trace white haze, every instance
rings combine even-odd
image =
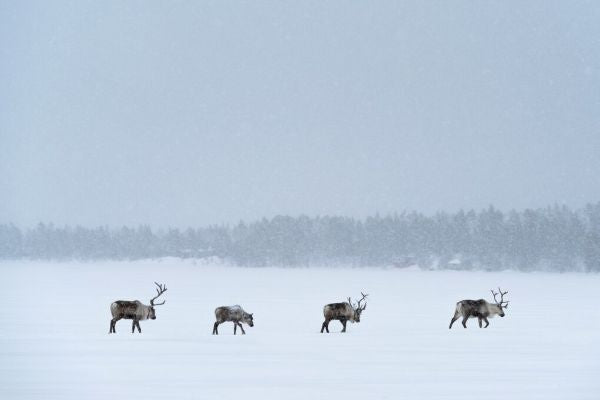
[[[339,214],[357,217],[406,209],[426,212],[495,206],[503,209],[547,206],[556,203],[576,207],[599,200],[600,141],[600,3],[594,2],[535,1],[469,2],[275,2],[5,1],[0,3],[0,222],[29,226],[41,221],[59,224],[112,225],[195,226],[289,214]]]

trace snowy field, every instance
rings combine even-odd
[[[600,275],[531,273],[427,272],[415,270],[358,269],[252,269],[199,265],[189,261],[167,260],[129,263],[50,263],[0,262],[2,285],[0,315],[0,399],[345,399],[600,399]],[[507,317],[491,319],[489,329],[479,329],[476,320],[470,320],[466,330],[457,322],[451,331],[447,329],[456,301],[467,298],[490,298],[489,289],[499,286],[509,291]],[[154,291],[153,281],[167,283],[166,304],[157,308],[157,320],[140,322],[143,333],[131,335],[131,321],[117,322],[117,335],[109,335],[110,303],[118,299],[138,299],[147,304]],[[323,304],[358,296],[361,289],[371,294],[360,324],[348,324],[348,333],[340,334],[341,325],[335,320],[330,324],[331,334],[320,334]],[[254,313],[255,328],[245,327],[247,336],[233,336],[232,323],[221,324],[219,337],[211,335],[215,306],[237,304]]]

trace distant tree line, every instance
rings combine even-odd
[[[154,230],[147,226],[114,228],[61,227],[40,223],[34,228],[22,230],[12,224],[0,224],[0,259],[103,260],[129,260],[164,257],[199,258],[214,257],[243,266],[262,266],[275,265],[292,266],[344,264],[370,266],[386,265],[404,267],[413,265],[433,269],[501,269],[570,271],[600,271],[600,202],[575,211],[563,206],[556,206],[533,210],[502,212],[493,207],[480,211],[461,211],[454,213],[439,213],[429,216],[413,212],[358,219],[338,216],[300,217],[278,216],[249,223],[241,222],[232,226],[224,225],[199,228]]]

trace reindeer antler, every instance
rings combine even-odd
[[[362,310],[366,309],[366,299],[368,295],[361,292],[362,298],[358,301],[357,306],[357,308]],[[361,308],[361,303],[364,299],[365,303],[364,304]]]
[[[508,293],[508,291],[502,292],[502,291],[499,286],[498,288],[500,296],[501,296],[501,298],[499,302],[496,297],[496,296],[498,293],[493,292],[493,288],[491,291],[493,295],[494,299],[494,300],[496,303],[498,305],[505,308],[508,306],[509,301],[504,301],[503,299],[504,295]]]
[[[160,303],[154,304],[154,300],[155,300],[160,296],[166,291],[167,291],[166,284],[162,284],[162,285],[156,282],[154,282],[157,287],[156,292],[157,290],[157,295],[153,298],[150,301],[151,306],[156,306],[165,304],[165,303],[164,299],[162,303]]]

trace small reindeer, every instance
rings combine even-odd
[[[501,288],[498,288],[501,297],[499,302],[496,297],[499,294],[491,290],[493,295],[495,304],[492,304],[483,299],[475,300],[462,300],[457,303],[454,315],[450,322],[449,329],[451,329],[454,322],[461,316],[463,317],[462,322],[463,327],[466,328],[466,323],[469,318],[478,318],[479,326],[481,329],[483,320],[486,324],[483,328],[487,328],[489,324],[488,317],[493,317],[494,315],[505,316],[504,309],[507,308],[509,301],[504,301],[503,298],[509,291],[502,292]]]
[[[321,332],[322,334],[325,329],[329,333],[328,325],[331,320],[339,320],[343,326],[342,332],[346,332],[346,325],[347,321],[355,322],[359,323],[361,314],[366,308],[366,298],[368,295],[361,292],[362,298],[354,305],[353,305],[350,297],[348,297],[348,302],[326,304],[323,309],[325,320],[322,325]],[[365,301],[365,303],[361,305],[361,301]]]
[[[129,319],[133,320],[132,325],[132,333],[134,333],[137,325],[138,332],[141,333],[141,329],[139,323],[140,320],[152,319],[152,320],[156,319],[156,316],[154,307],[165,304],[165,301],[156,304],[153,302],[167,290],[166,285],[162,285],[155,282],[157,294],[155,297],[150,300],[150,306],[142,304],[140,301],[125,301],[121,300],[113,302],[110,307],[112,316],[113,317],[110,323],[109,333],[116,333],[115,324],[121,319]]]
[[[219,307],[215,309],[216,322],[214,323],[212,335],[218,335],[218,326],[223,323],[229,321],[233,322],[234,326],[234,336],[236,333],[238,325],[244,335],[245,333],[241,322],[248,324],[250,327],[254,327],[253,318],[253,314],[245,312],[242,307],[238,305],[232,306],[225,306]]]

